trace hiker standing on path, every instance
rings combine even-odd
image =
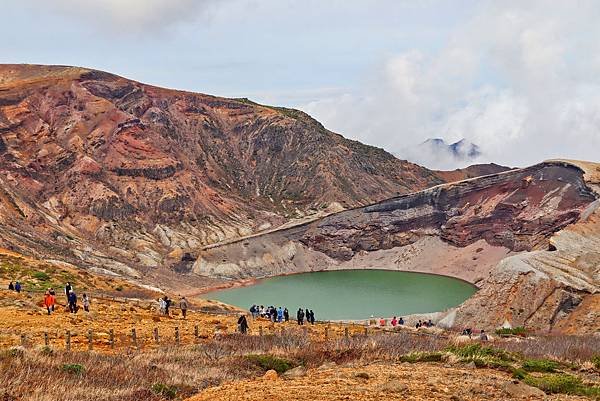
[[[55,309],[56,299],[56,295],[55,291],[51,286],[48,290],[49,294],[53,297],[54,302],[52,306],[52,313]]]
[[[16,292],[19,293],[21,292],[21,285],[19,281],[16,281],[15,285],[14,287]]]
[[[49,291],[46,291],[45,296],[44,294],[44,299],[43,303],[47,310],[49,316],[54,309],[55,299],[56,298],[52,295],[51,295]]]
[[[82,301],[84,309],[87,312],[89,312],[90,302],[90,300],[86,293],[83,293],[82,297]]]
[[[188,302],[185,297],[182,297],[180,301],[179,306],[182,312],[183,317],[185,320],[186,316],[188,307]]]
[[[283,312],[284,320],[286,322],[290,321],[289,320],[289,312],[287,308],[285,308]]]
[[[241,334],[246,334],[248,330],[248,326],[249,328],[245,315],[241,315],[238,320],[237,322],[238,324],[238,329]]]
[[[73,289],[71,284],[69,283],[71,282],[67,282],[67,284],[65,286],[65,295],[67,299],[67,302],[69,299],[69,295],[70,293]]]
[[[9,283],[8,290],[13,291],[15,290],[15,288],[13,283],[12,281]]]
[[[163,298],[165,305],[165,313],[168,317],[169,315],[169,308],[171,304],[172,301],[165,295],[165,297]]]
[[[76,314],[77,312],[77,297],[74,291],[72,289],[69,293],[68,300],[68,304],[70,312]]]
[[[297,313],[297,317],[298,325],[303,325],[304,315],[305,317],[304,310],[303,312],[302,308],[299,308]]]
[[[314,312],[311,308],[310,313],[310,322],[313,326],[315,323],[315,317]]]
[[[279,307],[277,311],[277,320],[280,324],[283,320],[283,311],[281,307]]]

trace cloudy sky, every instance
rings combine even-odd
[[[248,97],[262,103],[300,108],[317,118],[329,129],[431,167],[454,168],[466,163],[432,154],[417,145],[429,138],[443,138],[449,143],[463,138],[480,146],[483,154],[477,161],[519,166],[557,157],[600,160],[600,2],[569,0],[526,1],[344,0],[2,0],[0,62],[76,65],[106,70],[146,83],[231,97]]]

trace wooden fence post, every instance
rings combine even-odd
[[[109,338],[110,348],[113,349],[114,349],[114,330],[111,328],[109,331]]]
[[[198,339],[199,335],[199,332],[198,327],[196,324],[194,327],[194,335],[195,339]]]
[[[159,332],[157,327],[155,327],[153,331],[154,333],[154,339],[156,344],[160,343],[159,342]]]
[[[90,329],[88,332],[88,350],[91,351],[93,350],[93,331]]]
[[[345,327],[344,330],[344,334],[345,338],[348,338],[349,336],[349,332],[348,327]]]
[[[66,333],[66,351],[70,351],[71,347],[71,334],[69,330],[67,330]]]
[[[325,335],[325,340],[328,340],[329,338],[329,326],[326,326],[325,328],[324,337]]]
[[[47,332],[44,332],[44,343],[47,348],[49,345],[49,337]]]
[[[261,336],[262,338],[263,334],[263,327],[261,326],[259,326],[259,336]]]
[[[175,328],[175,339],[176,345],[179,345],[180,343],[180,337],[179,328],[177,325]]]
[[[368,328],[366,325],[364,328],[364,336],[367,337],[368,337]]]
[[[25,334],[21,334],[20,337],[21,346],[24,347],[26,347],[26,336]]]
[[[133,346],[137,348],[137,340],[136,329],[134,328],[132,328],[131,333]]]

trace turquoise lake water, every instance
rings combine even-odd
[[[288,308],[293,317],[299,307],[313,309],[317,320],[367,319],[371,316],[380,317],[402,316],[417,313],[437,312],[460,304],[476,292],[476,287],[466,282],[449,277],[420,273],[377,270],[343,270],[337,271],[315,272],[273,277],[261,280],[250,286],[220,290],[204,294],[203,298],[216,300],[247,309],[253,304]]]

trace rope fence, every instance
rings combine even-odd
[[[44,347],[69,351],[91,351],[98,350],[110,352],[119,349],[135,349],[139,350],[164,346],[172,346],[200,344],[205,341],[218,340],[224,336],[236,333],[233,329],[220,329],[198,325],[178,325],[165,328],[149,327],[115,330],[111,328],[106,328],[102,330],[94,330],[89,328],[75,329],[59,329],[39,331],[0,332],[0,348],[9,348],[20,346],[25,348]],[[391,335],[409,332],[414,335],[442,338],[449,338],[449,333],[430,333],[404,328],[392,329],[364,326],[333,326],[327,323],[320,323],[309,326],[295,326],[272,324],[267,321],[256,321],[246,335],[259,337],[270,336],[303,335],[311,340],[324,341],[347,339],[354,337],[366,337],[374,335]],[[266,327],[262,323],[270,323]]]

